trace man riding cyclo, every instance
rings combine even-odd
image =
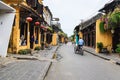
[[[77,33],[75,37],[76,37],[76,51],[78,51],[78,49],[82,48],[82,47],[84,44],[84,40],[80,37],[79,36]]]
[[[83,47],[84,43],[84,41],[80,36],[78,43],[78,45],[79,49]]]

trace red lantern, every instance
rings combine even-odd
[[[29,23],[30,22],[33,20],[31,17],[27,17],[26,19]]]
[[[39,22],[35,22],[35,25],[39,25],[41,23]]]

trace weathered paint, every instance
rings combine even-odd
[[[100,19],[96,21],[96,46],[97,44],[97,42],[102,42],[104,47],[108,46],[107,47],[110,52],[111,52],[112,42],[112,35],[110,31],[108,30],[107,32],[103,33],[101,33],[99,28],[100,20]],[[97,45],[95,50],[97,52],[100,50],[97,48]]]

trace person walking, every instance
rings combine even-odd
[[[30,38],[30,48],[33,49],[34,40],[34,36],[32,35]]]

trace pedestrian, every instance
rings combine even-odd
[[[30,48],[33,49],[34,38],[33,34],[30,38]]]

